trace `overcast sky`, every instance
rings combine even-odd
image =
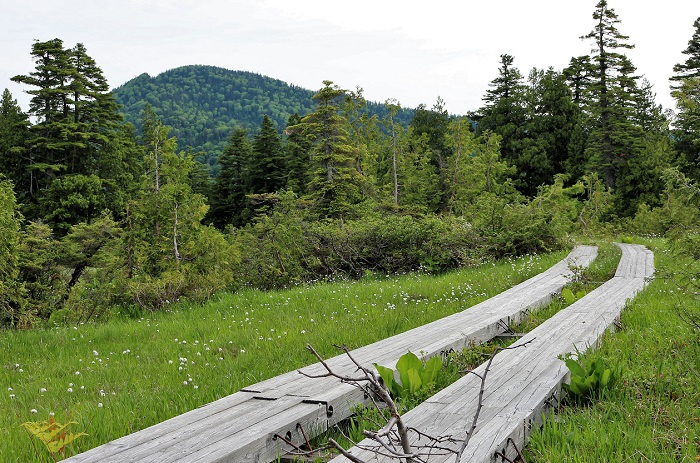
[[[25,87],[10,82],[11,76],[30,73],[34,68],[30,55],[33,40],[62,39],[67,49],[81,41],[102,70],[113,88],[145,72],[153,76],[172,68],[193,64],[215,65],[229,69],[256,72],[313,90],[320,89],[323,80],[331,80],[344,88],[363,87],[367,99],[380,102],[395,97],[407,108],[423,103],[430,108],[440,95],[450,112],[460,114],[480,107],[489,82],[496,77],[500,54],[511,54],[524,77],[533,67],[563,69],[572,57],[590,53],[591,43],[579,38],[593,29],[592,13],[598,0],[421,0],[324,0],[47,0],[17,1],[3,0],[0,6],[0,91],[7,86],[26,111],[29,102]],[[626,52],[640,72],[653,84],[658,102],[666,108],[673,107],[667,84],[674,64],[686,61],[683,52],[692,36],[694,20],[700,16],[700,3],[694,0],[608,0],[621,21],[617,28],[637,47]]]

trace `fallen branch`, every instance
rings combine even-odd
[[[450,435],[434,437],[406,425],[399,413],[397,404],[391,396],[390,391],[377,372],[370,368],[365,367],[356,361],[346,346],[334,346],[344,352],[356,367],[359,374],[355,376],[344,375],[334,371],[331,367],[311,345],[305,346],[318,360],[325,370],[323,374],[310,374],[300,370],[299,373],[310,378],[334,377],[345,383],[352,384],[368,393],[376,409],[380,409],[379,401],[383,402],[389,410],[390,415],[385,424],[377,431],[363,430],[363,435],[376,444],[370,446],[356,443],[341,431],[342,435],[352,443],[357,449],[373,453],[376,457],[380,456],[410,463],[424,463],[434,456],[455,455],[455,462],[459,462],[475,431],[483,405],[487,376],[497,354],[502,351],[524,347],[533,342],[534,338],[518,345],[496,348],[485,365],[483,374],[472,370],[465,373],[476,375],[481,381],[476,410],[463,440],[455,439]],[[334,448],[342,455],[354,463],[368,463],[341,446],[335,439],[329,439],[324,449]],[[422,438],[428,439],[426,444],[411,446],[409,434],[415,434],[419,442]],[[297,455],[312,453],[293,446]],[[451,449],[450,444],[459,444],[458,450]]]

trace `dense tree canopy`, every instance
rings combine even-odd
[[[606,0],[600,0],[593,11],[594,27],[584,38],[592,43],[591,55],[573,57],[566,69],[531,69],[524,79],[513,55],[502,54],[482,107],[466,116],[449,114],[442,99],[411,111],[392,98],[382,105],[366,101],[360,86],[350,92],[328,81],[315,93],[258,75],[202,66],[186,66],[152,78],[144,74],[111,93],[103,73],[81,43],[67,49],[59,38],[31,45],[35,69],[12,79],[26,86],[32,99],[25,114],[7,89],[3,92],[0,107],[0,326],[26,327],[51,321],[95,319],[119,310],[130,313],[161,308],[181,298],[200,300],[220,291],[249,286],[273,288],[326,278],[359,277],[368,272],[439,271],[506,255],[559,249],[573,233],[586,233],[607,228],[644,227],[669,233],[674,227],[695,230],[696,211],[684,203],[700,177],[700,35],[700,20],[671,82],[678,112],[672,122],[655,100],[653,89],[622,51],[633,47],[618,30],[620,20]]]
[[[117,102],[121,105],[125,119],[140,129],[141,113],[146,103],[150,104],[160,116],[164,124],[172,128],[171,132],[178,140],[181,147],[190,147],[195,152],[203,152],[202,161],[211,167],[215,166],[218,156],[222,153],[231,132],[237,127],[245,128],[251,135],[257,131],[263,117],[267,115],[279,132],[285,127],[289,117],[294,114],[304,115],[314,109],[312,98],[314,92],[259,74],[241,71],[233,71],[217,67],[196,65],[179,67],[153,77],[143,74],[115,89],[113,93]],[[370,102],[370,109],[381,117],[386,113],[382,105]],[[404,109],[397,118],[406,123],[410,120],[412,112]]]

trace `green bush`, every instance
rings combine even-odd
[[[570,380],[569,384],[562,384],[562,389],[567,392],[567,398],[577,404],[585,404],[600,398],[612,388],[622,375],[622,368],[619,364],[609,367],[601,357],[595,357],[588,365],[578,362],[572,358],[571,354],[568,354],[562,358],[570,372]]]
[[[399,401],[403,403],[406,401],[419,401],[434,390],[435,383],[438,375],[443,365],[442,360],[438,357],[432,357],[425,363],[418,358],[415,354],[408,352],[400,357],[396,365],[396,370],[399,375],[399,381],[396,381],[394,371],[390,368],[374,364],[384,383],[389,390],[392,397],[395,401]]]

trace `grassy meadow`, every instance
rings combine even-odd
[[[174,304],[170,310],[145,314],[139,319],[114,319],[107,323],[60,327],[44,330],[0,332],[0,406],[5,412],[0,417],[0,462],[54,461],[45,449],[35,447],[21,423],[45,420],[52,414],[59,423],[74,421],[70,431],[88,433],[73,443],[71,455],[162,421],[232,393],[250,384],[314,362],[303,346],[310,342],[324,357],[337,354],[332,344],[344,344],[355,348],[465,309],[548,268],[567,254],[561,253],[508,260],[438,276],[416,274],[349,282],[333,282],[275,292],[247,291],[218,295],[205,305]]]
[[[168,311],[144,314],[141,319],[116,318],[105,324],[56,327],[46,330],[0,332],[0,404],[6,412],[0,416],[0,461],[54,461],[45,448],[34,447],[21,422],[46,420],[52,413],[59,422],[75,421],[70,430],[88,434],[76,440],[69,454],[80,452],[208,403],[264,379],[314,362],[303,346],[310,342],[324,357],[338,354],[333,344],[344,344],[355,348],[467,308],[551,266],[566,255],[561,253],[502,261],[438,276],[420,274],[319,284],[274,292],[248,291],[219,295],[205,305],[174,304]],[[623,378],[599,400],[587,406],[562,405],[533,436],[525,451],[527,463],[562,462],[700,462],[700,328],[691,324],[683,314],[700,314],[700,303],[681,293],[668,273],[680,270],[688,263],[670,253],[664,240],[640,240],[656,253],[657,277],[623,312],[619,329],[606,335],[599,349],[584,356],[588,360],[601,355],[609,365],[622,364]],[[578,297],[613,275],[620,251],[610,243],[601,243],[598,257],[583,275],[583,282],[569,285]],[[559,297],[514,329],[527,332],[567,304]],[[489,355],[482,349],[459,360],[470,361]],[[453,374],[443,385],[459,377]]]

